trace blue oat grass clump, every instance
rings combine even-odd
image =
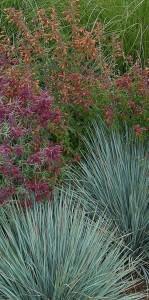
[[[38,299],[45,300],[75,300],[98,299],[123,300],[142,299],[142,295],[132,292],[132,288],[137,284],[132,278],[135,266],[131,265],[127,257],[127,252],[123,247],[121,240],[116,240],[114,231],[110,233],[109,225],[99,219],[96,223],[86,216],[85,212],[73,206],[67,198],[70,197],[70,193],[59,192],[55,198],[54,203],[37,204],[32,208],[26,208],[25,211],[15,207],[11,207],[11,209],[1,208],[0,215],[0,220],[1,226],[0,231],[0,299],[23,300],[34,300]]]
[[[149,169],[149,163],[147,149],[146,145],[141,142],[134,137],[133,134],[126,129],[125,134],[121,134],[113,130],[110,131],[105,125],[100,123],[95,123],[90,127],[87,138],[85,140],[85,147],[86,151],[84,157],[77,168],[74,168],[68,171],[69,178],[68,181],[71,180],[76,193],[76,198],[78,203],[78,196],[81,205],[90,216],[96,215],[97,220],[104,212],[106,218],[112,222],[113,226],[118,228],[120,235],[124,237],[125,243],[130,252],[135,258],[138,257],[141,259],[141,268],[149,280],[149,269],[148,265],[149,257],[149,181],[148,173]]]

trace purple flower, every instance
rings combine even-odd
[[[60,145],[52,145],[54,146],[49,146],[45,148],[42,152],[43,152],[43,156],[45,157],[45,160],[49,161],[50,159],[50,161],[54,160],[58,160],[60,159],[62,150]]]
[[[0,167],[0,172],[2,175],[7,177],[11,179],[22,179],[22,176],[20,168],[17,166],[15,166],[11,160],[8,160],[7,163],[6,163],[1,166]]]
[[[18,92],[18,96],[21,100],[25,100],[32,99],[33,95],[31,87],[28,85],[23,85],[25,86],[21,86],[20,90]]]
[[[34,96],[34,102],[31,108],[32,112],[35,114],[38,119],[38,120],[42,125],[48,123],[46,122],[53,118],[53,112],[51,112],[52,101],[53,101],[51,97],[49,96],[47,92],[44,91],[43,90],[39,96]]]
[[[36,201],[40,201],[50,196],[51,194],[51,189],[48,184],[48,183],[41,181],[37,182],[31,181],[26,184],[27,189],[28,189],[33,192],[34,192]]]
[[[14,188],[10,188],[6,187],[5,188],[1,188],[0,191],[0,205],[6,204],[4,203],[15,193],[15,189]]]
[[[19,127],[12,127],[11,130],[11,136],[16,139],[21,137],[24,136],[24,135],[26,131],[23,129]]]
[[[11,146],[10,146],[6,144],[2,144],[1,146],[0,144],[0,154],[1,154],[5,157],[6,157],[11,154],[12,151]]]
[[[16,156],[20,157],[23,153],[24,151],[22,146],[20,145],[16,145],[14,148],[14,152]]]
[[[41,154],[42,153],[38,152],[32,155],[28,158],[28,163],[33,164],[41,164]]]

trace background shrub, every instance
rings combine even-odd
[[[134,128],[137,135],[146,137],[148,133],[148,113],[149,109],[148,99],[149,95],[148,82],[148,68],[143,69],[138,61],[134,62],[132,57],[125,56],[122,43],[115,35],[109,36],[105,35],[105,26],[97,21],[91,29],[82,26],[80,22],[80,17],[79,7],[71,1],[66,11],[63,12],[63,21],[59,20],[59,16],[54,8],[49,13],[42,9],[36,11],[32,24],[25,22],[24,18],[21,12],[11,9],[6,10],[5,12],[9,19],[16,27],[19,34],[15,43],[16,47],[15,50],[17,54],[24,63],[29,65],[36,79],[38,79],[41,86],[48,88],[55,98],[57,104],[63,113],[63,126],[56,132],[57,140],[63,144],[65,155],[69,159],[77,155],[80,149],[80,136],[84,133],[87,123],[98,115],[102,116],[106,121],[109,126],[123,128],[125,123]],[[64,29],[62,25],[62,22],[66,25]],[[55,136],[55,127],[53,133]]]
[[[51,187],[55,181],[61,165],[61,146],[52,142],[49,125],[49,123],[57,125],[60,121],[61,114],[59,110],[54,107],[53,100],[46,90],[41,90],[37,81],[33,79],[32,74],[28,65],[21,65],[15,57],[15,53],[13,53],[13,48],[6,40],[6,44],[3,42],[0,52],[0,111],[0,128],[1,132],[0,141],[0,182],[1,186],[0,195],[0,204],[5,203],[11,195],[19,194],[19,198],[24,201],[29,191],[35,194],[37,201],[50,195]]]
[[[56,9],[52,8],[50,12],[40,9],[34,11],[34,17],[31,22],[22,11],[12,8],[4,10],[5,15],[13,27],[14,36],[9,38],[4,25],[1,37],[1,51],[0,55],[1,71],[1,127],[2,133],[1,142],[1,185],[5,187],[1,192],[2,203],[6,200],[15,187],[22,194],[22,198],[26,197],[24,193],[26,189],[37,194],[37,198],[46,197],[55,183],[61,167],[80,159],[79,154],[82,147],[80,136],[85,134],[87,123],[99,115],[105,120],[109,127],[124,129],[125,123],[132,127],[137,136],[141,139],[145,139],[148,135],[149,106],[148,99],[149,95],[148,82],[148,68],[142,68],[139,61],[134,62],[132,57],[126,56],[121,40],[115,35],[105,35],[105,25],[99,22],[95,22],[93,27],[86,27],[81,24],[81,17],[79,3],[71,0],[66,10],[62,12],[63,20],[60,19]],[[55,100],[54,104],[49,95],[54,95]],[[60,153],[63,148],[63,157]]]

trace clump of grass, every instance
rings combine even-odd
[[[61,194],[56,196],[54,204],[41,205],[36,206],[32,209],[28,209],[23,212],[15,208],[0,210],[0,251],[1,255],[0,260],[0,295],[1,299],[49,299],[53,300],[64,299],[106,299],[117,300],[142,299],[144,296],[138,293],[133,293],[131,288],[137,285],[137,281],[133,280],[131,275],[135,270],[134,266],[130,262],[120,240],[116,240],[115,236],[116,232],[110,232],[107,224],[99,220],[96,224],[85,216],[85,212],[81,211],[69,204],[68,198],[70,194]]]
[[[95,124],[89,131],[88,137],[85,141],[86,149],[86,153],[78,168],[73,171],[68,172],[77,193],[76,200],[80,199],[81,204],[86,211],[90,216],[94,216],[95,213],[97,218],[104,212],[105,216],[112,221],[114,226],[118,227],[120,234],[124,236],[125,243],[130,250],[131,255],[134,257],[141,257],[141,267],[147,279],[149,274],[148,263],[149,243],[148,238],[149,220],[148,216],[149,212],[148,176],[148,156],[146,147],[134,139],[133,135],[126,130],[125,135],[120,135],[116,130],[109,134],[109,130],[104,126],[100,124]]]

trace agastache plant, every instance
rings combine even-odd
[[[133,57],[126,55],[123,45],[119,36],[107,33],[105,25],[98,21],[93,26],[84,26],[80,17],[80,1],[74,0],[70,0],[67,9],[63,13],[62,23],[55,7],[49,11],[42,9],[36,10],[31,23],[26,18],[22,12],[13,8],[5,10],[5,14],[8,19],[16,29],[14,36],[15,43],[11,43],[4,30],[1,48],[0,65],[6,68],[9,75],[0,79],[1,90],[0,94],[3,94],[3,89],[7,90],[8,98],[15,98],[16,108],[20,107],[19,115],[25,116],[24,119],[30,118],[34,131],[34,150],[27,159],[31,161],[36,161],[36,169],[42,153],[40,135],[37,130],[43,126],[50,126],[48,135],[54,137],[53,141],[63,145],[63,157],[66,163],[73,161],[80,153],[82,143],[80,138],[85,132],[88,124],[98,116],[102,117],[110,128],[112,127],[124,130],[126,124],[131,127],[139,140],[146,140],[149,132],[149,119],[148,115],[149,107],[149,71],[147,67],[143,68],[139,60],[135,61]],[[22,124],[15,125],[12,114],[9,118],[11,125],[11,136],[24,135]],[[53,108],[52,102],[49,98],[49,91],[54,97],[61,111],[63,111],[63,117],[59,127],[59,120],[61,115],[59,110],[46,109],[50,102]],[[24,74],[21,85],[16,82],[18,77],[16,63],[20,63],[20,70],[25,65],[26,72]],[[0,120],[3,119],[7,109],[4,105],[0,104]],[[21,103],[17,104],[18,96],[21,101],[26,103],[25,108]],[[39,85],[49,90],[39,92]],[[13,89],[8,89],[10,77]],[[32,84],[31,73],[37,80]],[[42,129],[42,133],[47,140],[46,131]],[[38,126],[33,126],[33,119]],[[48,177],[44,172],[43,178]],[[36,115],[36,120],[31,118]],[[29,99],[32,99],[32,107]],[[58,171],[57,165],[54,170]],[[17,88],[15,92],[15,85]]]
[[[54,107],[53,99],[49,94],[47,90],[41,90],[37,81],[33,78],[28,65],[21,67],[16,60],[14,61],[10,50],[9,54],[4,47],[0,53],[0,111],[0,129],[1,133],[0,138],[0,179],[1,183],[0,196],[0,203],[5,204],[10,198],[15,199],[15,195],[19,193],[19,199],[25,201],[24,197],[31,191],[34,195],[36,200],[42,200],[48,198],[51,193],[51,181],[53,183],[56,178],[55,169],[60,168],[61,162],[61,155],[62,147],[58,144],[54,144],[50,137],[50,133],[49,124],[59,124],[61,119],[61,114],[60,110]]]

